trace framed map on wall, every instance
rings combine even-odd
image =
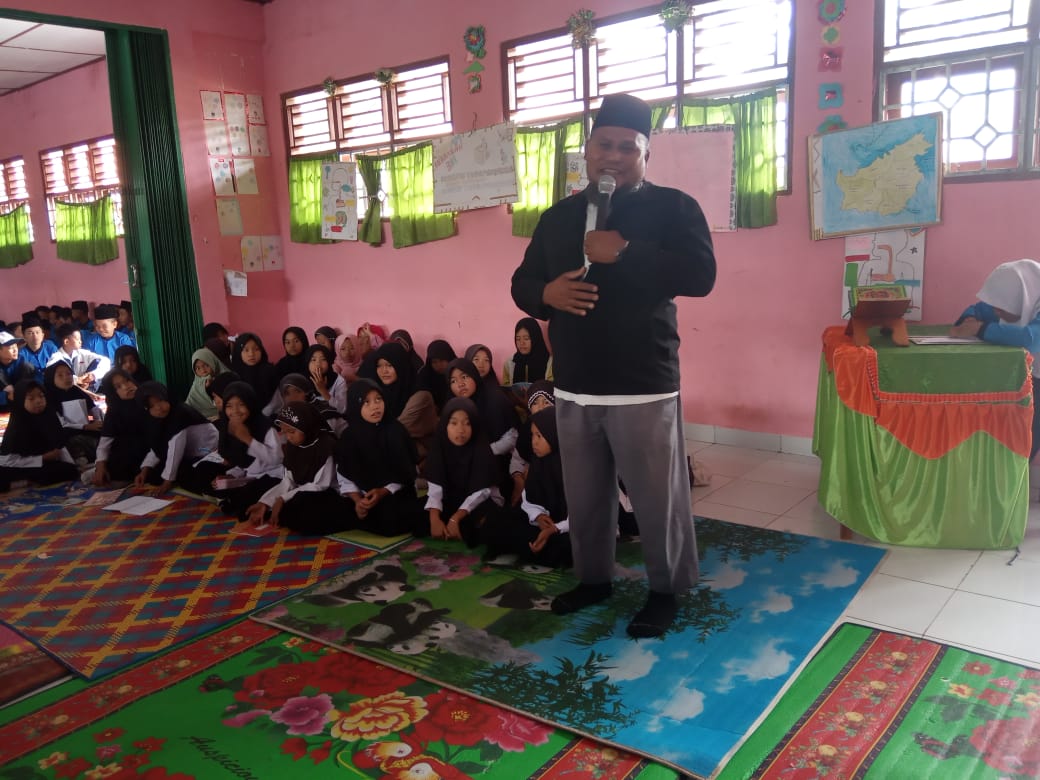
[[[811,236],[814,240],[858,233],[935,224],[941,222],[942,148],[942,114],[929,114],[877,123],[864,127],[811,136],[809,140],[809,165]]]

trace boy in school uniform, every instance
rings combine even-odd
[[[88,303],[84,300],[77,300],[70,303],[71,315],[71,323],[84,332],[92,331],[94,327],[94,323],[90,320],[88,312]]]
[[[89,391],[96,391],[104,377],[111,368],[111,361],[107,357],[82,348],[82,340],[81,331],[72,323],[59,326],[58,335],[62,346],[54,353],[48,362],[48,366],[62,359],[72,368],[77,386]]]
[[[49,327],[40,320],[35,318],[23,320],[23,335],[25,342],[25,348],[20,350],[20,354],[26,363],[34,370],[36,379],[42,383],[44,378],[44,371],[54,353],[58,350],[58,346],[46,338]]]
[[[14,397],[14,387],[20,380],[32,378],[34,374],[33,368],[25,362],[20,353],[20,347],[26,344],[24,340],[15,336],[10,331],[2,330],[0,334],[0,388],[4,391],[0,393],[0,410],[9,411],[11,403]]]
[[[123,345],[136,346],[136,342],[132,336],[118,331],[118,308],[111,304],[100,304],[95,307],[94,314],[94,332],[83,334],[83,348],[90,351],[108,358],[110,362],[114,360],[116,350]]]
[[[122,300],[118,307],[118,332],[122,333],[135,339],[135,330],[132,309],[132,303],[127,300]]]

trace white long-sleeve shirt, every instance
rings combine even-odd
[[[529,519],[529,523],[533,526],[537,526],[537,518],[541,515],[546,515],[551,517],[547,509],[528,500],[526,488],[522,495],[521,509],[526,513]],[[560,522],[553,521],[559,533],[567,533],[569,530],[569,517]]]
[[[193,463],[218,448],[219,434],[213,423],[207,423],[191,425],[174,435],[168,442],[165,463],[161,476],[165,481],[174,481],[178,470],[184,458],[189,457]],[[163,459],[150,449],[142,463],[142,468],[155,468]]]
[[[29,456],[13,453],[9,454],[0,454],[0,466],[12,468],[38,468],[42,467],[44,462],[42,455],[37,455]],[[62,447],[59,460],[67,463],[74,464],[75,462],[66,448]]]
[[[105,356],[82,348],[74,350],[71,354],[62,349],[58,349],[47,362],[47,367],[62,360],[69,365],[74,376],[78,378],[88,373],[93,373],[97,384],[111,370],[111,361]]]
[[[330,455],[311,481],[301,484],[297,482],[288,468],[285,469],[282,479],[278,484],[271,488],[258,500],[270,508],[279,497],[286,503],[299,492],[318,492],[328,489],[335,489],[337,485],[337,472],[333,457]]]
[[[254,460],[247,468],[233,467],[226,472],[231,477],[255,479],[265,476],[280,478],[284,477],[284,468],[282,464],[282,457],[283,453],[278,433],[273,427],[268,430],[263,441],[254,438],[247,448],[248,453],[253,456]]]
[[[484,501],[489,498],[499,506],[503,505],[504,501],[497,486],[493,486],[476,491],[468,496],[461,504],[459,508],[467,512],[471,512]],[[433,482],[428,482],[428,497],[424,508],[428,510],[432,509],[443,510],[443,487]]]
[[[491,450],[496,456],[505,454],[514,449],[519,436],[517,428],[513,427],[506,431],[501,437],[491,444]]]

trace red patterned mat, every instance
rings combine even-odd
[[[347,569],[375,553],[328,539],[301,539],[286,535],[255,537],[229,535],[232,522],[211,505],[178,496],[167,508],[151,516],[133,517],[93,508],[60,511],[6,523],[0,542],[0,619],[86,678],[100,676],[197,635]]]
[[[0,707],[5,705],[21,697],[69,677],[68,670],[37,647],[6,627],[0,626]]]

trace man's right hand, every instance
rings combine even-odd
[[[581,280],[585,273],[585,268],[580,268],[563,273],[544,287],[542,297],[542,302],[555,309],[580,316],[583,316],[594,307],[598,299],[597,286]]]

